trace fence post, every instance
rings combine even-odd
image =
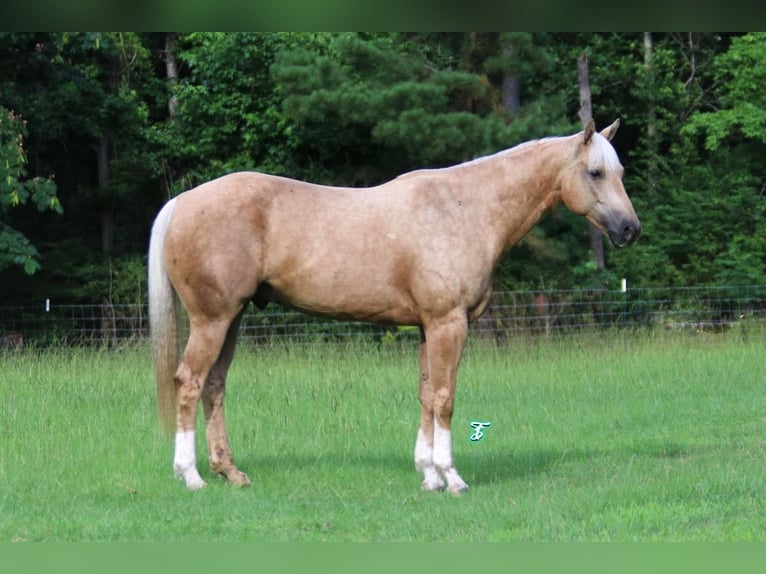
[[[622,301],[622,319],[623,329],[628,323],[628,316],[629,308],[627,290],[627,279],[622,277],[621,284],[621,293],[623,294]]]

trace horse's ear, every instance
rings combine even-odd
[[[605,137],[606,139],[611,140],[615,134],[620,124],[619,117],[608,127],[601,131],[601,135]]]
[[[595,122],[591,119],[586,126],[584,132],[584,144],[587,145],[589,144],[595,131]]]

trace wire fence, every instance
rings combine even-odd
[[[588,332],[597,333],[611,329],[661,329],[665,330],[717,332],[737,327],[766,325],[766,285],[676,288],[639,288],[622,291],[596,290],[504,291],[495,293],[485,314],[470,327],[473,334],[498,341],[519,337],[554,337]],[[47,302],[37,306],[0,307],[0,350],[20,348],[26,345],[42,346],[61,345],[110,345],[142,341],[148,337],[148,313],[145,305],[58,305]],[[308,341],[320,338],[341,339],[364,336],[376,339],[418,337],[418,330],[413,328],[389,328],[367,323],[335,321],[313,317],[271,304],[262,312],[250,306],[242,321],[239,337],[261,343]]]

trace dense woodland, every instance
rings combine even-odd
[[[332,185],[371,186],[416,168],[446,166],[549,135],[565,135],[582,129],[578,61],[587,63],[593,117],[600,129],[620,117],[622,126],[613,142],[625,166],[625,184],[645,228],[637,245],[620,251],[604,242],[603,268],[595,257],[586,222],[561,206],[548,215],[502,262],[495,279],[498,289],[616,288],[623,276],[634,286],[679,286],[765,283],[766,260],[766,33],[5,33],[0,36],[0,305],[32,304],[49,297],[58,302],[133,303],[145,300],[146,249],[152,219],[166,199],[205,181],[236,170],[257,170]]]

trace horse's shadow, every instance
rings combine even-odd
[[[599,464],[619,464],[621,460],[627,463],[634,458],[667,459],[682,458],[692,453],[692,449],[687,446],[670,442],[648,442],[635,445],[628,449],[617,447],[612,449],[604,448],[543,448],[514,451],[506,453],[488,452],[478,452],[469,454],[460,462],[464,477],[469,484],[494,484],[516,480],[554,472],[560,467],[586,463]]]
[[[564,448],[542,448],[511,451],[504,453],[493,451],[480,451],[463,453],[456,458],[456,464],[463,477],[471,485],[488,485],[514,481],[555,471],[559,467],[579,463],[605,461],[617,462],[637,458],[670,459],[681,458],[692,453],[690,446],[664,442],[648,442],[635,445],[631,449],[617,448],[612,449]],[[254,476],[264,472],[276,475],[325,467],[363,469],[367,468],[378,471],[392,471],[398,473],[415,473],[414,466],[410,453],[398,453],[390,452],[355,454],[328,453],[322,454],[288,453],[281,455],[260,455],[256,453],[242,457],[242,469]]]

